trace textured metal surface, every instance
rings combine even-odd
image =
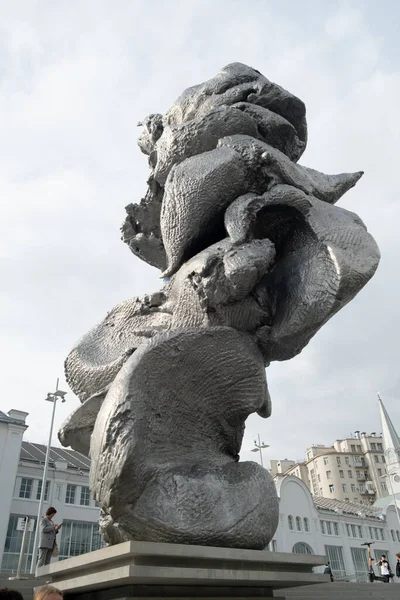
[[[377,270],[379,250],[359,216],[334,205],[360,179],[362,172],[327,175],[296,163],[306,148],[307,129],[303,102],[250,67],[236,63],[226,66],[212,80],[185,90],[165,115],[153,114],[143,120],[139,147],[148,157],[150,169],[147,192],[139,204],[129,204],[121,236],[135,255],[164,272],[165,284],[157,294],[122,302],[76,344],[66,360],[66,376],[71,387],[83,403],[64,424],[59,435],[63,444],[92,455],[91,489],[102,510],[101,527],[110,543],[132,539],[261,549],[271,540],[277,524],[278,506],[275,489],[267,472],[255,463],[237,463],[246,417],[253,412],[268,418],[272,411],[264,369],[272,360],[287,360],[299,353],[323,324],[359,292]]]

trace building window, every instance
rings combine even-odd
[[[339,536],[339,527],[337,522],[333,522],[334,532],[335,535],[338,536]]]
[[[363,537],[362,532],[362,526],[358,525],[357,528],[358,526],[358,533],[360,538],[362,538]]]
[[[379,529],[380,534],[380,538],[381,540],[385,540],[384,531],[384,529],[382,528]]]
[[[326,522],[326,527],[327,533],[328,535],[332,535],[332,529],[331,522],[329,521]]]
[[[325,551],[331,566],[332,572],[335,578],[344,578],[346,575],[345,566],[343,556],[343,551],[342,547],[338,546],[331,546],[325,545]]]
[[[84,506],[89,506],[90,504],[90,492],[89,487],[85,486],[81,486],[81,491],[80,504]]]
[[[352,471],[350,470],[348,470],[348,476],[349,478],[353,478]]]
[[[24,516],[10,514],[8,524],[4,547],[3,559],[0,565],[0,572],[5,573],[15,573],[17,569],[24,531],[17,529],[19,520]],[[24,557],[22,563],[22,572],[29,573],[31,565],[33,547],[36,524],[36,519],[34,519],[34,526],[33,531],[28,531]]]
[[[327,457],[325,457],[324,460],[324,465],[328,465],[329,463],[329,461]]]
[[[304,518],[304,530],[307,532],[309,532],[309,522],[308,518]]]
[[[336,458],[337,462],[337,465],[340,466],[341,466],[341,459],[338,455]]]
[[[351,491],[354,492],[356,491],[355,484],[351,484]]]
[[[395,531],[393,530],[391,530],[391,535],[393,543],[394,542],[396,542]]]
[[[371,443],[371,450],[374,450],[375,452],[376,448],[376,444],[375,443]]]
[[[386,482],[381,482],[381,488],[383,491],[387,491],[387,487],[385,483]]]
[[[345,498],[345,501],[348,502],[349,502],[349,498]]]
[[[385,463],[385,458],[382,454],[382,462]]]
[[[351,527],[352,537],[357,537],[357,535],[356,526],[353,524],[351,524]]]
[[[363,477],[362,472],[360,471],[356,471],[356,475],[358,480],[362,479]]]
[[[356,448],[355,445],[351,445],[351,450],[352,452],[356,452]]]
[[[339,470],[339,474],[340,478],[344,478],[344,472],[343,470]]]
[[[335,485],[331,484],[330,483],[329,488],[330,493],[333,493],[334,491],[334,486]]]
[[[347,486],[346,484],[342,484],[342,488],[343,492],[347,492]]]
[[[345,458],[345,462],[347,466],[348,465],[349,467],[350,463],[350,459],[347,455]]]
[[[297,516],[296,519],[296,527],[298,531],[301,531],[302,527],[301,529],[301,520],[299,516]]]
[[[379,468],[377,470],[378,472],[378,474],[381,478],[382,474],[382,470],[383,469]]]
[[[400,534],[399,530],[396,530],[397,541],[400,542]]]
[[[374,531],[372,527],[369,527],[369,532],[371,540],[372,539],[374,539]]]
[[[33,484],[33,479],[27,478],[22,478],[19,493],[19,498],[21,498],[30,499],[31,497],[32,488]]]
[[[320,522],[320,525],[322,534],[325,534],[325,523],[322,519]]]
[[[354,566],[355,568],[356,580],[362,582],[366,582],[367,580],[368,567],[367,552],[364,548],[354,548],[350,548]]]
[[[331,479],[331,471],[329,470],[330,471],[326,471],[326,477],[327,479]]]
[[[346,532],[349,537],[351,537],[351,531],[350,526],[347,522],[345,525],[346,528]]]
[[[74,504],[75,502],[76,485],[68,484],[67,483],[65,502],[67,504]]]
[[[65,521],[64,519],[61,535],[61,540],[58,541],[60,553],[60,560],[90,552],[99,549],[105,545],[100,534],[98,524],[96,523],[91,523],[75,521]]]
[[[293,517],[290,514],[288,517],[288,524],[289,530],[293,531],[294,529]]]
[[[357,445],[357,451],[360,452],[361,452],[361,445]]]
[[[314,552],[312,548],[307,544],[303,542],[298,542],[293,546],[292,553],[301,554],[311,555],[315,553]]]
[[[45,492],[44,497],[44,501],[47,502],[49,497],[50,483],[50,481],[46,481]],[[36,499],[39,500],[40,500],[42,488],[42,480],[39,480],[38,483]]]
[[[382,443],[379,443],[377,444],[378,450],[382,451],[383,449]]]
[[[378,455],[374,455],[374,459],[375,463],[378,463],[379,461],[379,457]]]

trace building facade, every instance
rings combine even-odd
[[[400,523],[395,507],[391,504],[384,509],[326,498],[312,496],[308,487],[300,478],[293,476],[285,476],[278,479],[277,486],[279,501],[279,525],[273,539],[267,549],[271,551],[326,555],[331,564],[332,570],[336,580],[367,582],[368,574],[368,553],[366,543],[371,543],[372,554],[375,561],[380,557],[382,553],[386,554],[393,569],[396,563],[395,554],[400,551]],[[374,573],[378,574],[377,566]]]
[[[389,492],[384,478],[386,474],[386,461],[384,453],[383,438],[373,433],[369,434],[356,432],[356,436],[335,441],[332,446],[314,445],[306,450],[306,461],[293,462],[283,474],[299,477],[308,487],[314,496],[335,499],[347,502],[354,502],[362,504],[373,504],[377,498],[386,497]],[[273,461],[287,464],[291,461]],[[279,478],[280,472],[272,473]]]
[[[28,530],[28,541],[22,570],[28,572],[31,567],[32,555],[37,516],[41,491],[46,449],[43,445],[22,441],[22,435],[26,428],[25,421],[15,424],[15,411],[9,411],[8,416],[13,422],[4,423],[4,413],[0,413],[0,478],[2,490],[6,490],[6,494],[1,493],[0,532],[0,571],[13,574],[17,569],[23,534],[20,521],[25,517],[29,517],[32,531]],[[49,506],[54,506],[57,511],[55,523],[64,523],[57,537],[61,560],[100,548],[104,544],[98,529],[99,509],[91,497],[89,489],[89,476],[90,462],[88,458],[75,451],[52,447],[50,453],[48,473],[45,489],[43,515]],[[13,445],[3,443],[5,439],[16,441]],[[8,429],[7,439],[4,432]]]

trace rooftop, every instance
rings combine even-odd
[[[357,516],[364,516],[370,518],[379,519],[382,512],[380,508],[369,505],[348,502],[317,496],[313,496],[313,502],[317,509],[336,513],[340,513]]]
[[[26,429],[27,427],[24,418],[20,418],[24,416],[26,417],[29,414],[24,412],[12,410],[13,411],[8,411],[12,414],[8,414],[8,415],[2,411],[0,411],[0,422],[25,426]],[[13,415],[18,416],[16,419]]]
[[[90,470],[90,459],[84,455],[76,451],[57,447],[50,447],[49,466],[55,468],[55,461],[62,461],[67,462],[67,468],[71,470],[87,472]],[[45,445],[23,441],[21,447],[20,460],[30,464],[42,465],[45,461],[46,451],[47,447]]]

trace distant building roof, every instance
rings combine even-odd
[[[90,459],[77,451],[55,447],[51,447],[49,459],[49,466],[55,467],[55,461],[62,461],[67,462],[67,468],[73,470],[88,472],[90,469]],[[44,465],[47,447],[45,445],[23,441],[21,447],[20,460],[34,464]]]
[[[20,419],[13,418],[1,411],[0,412],[0,422],[3,422],[11,424],[15,424],[25,426],[26,429],[27,427],[25,423],[25,422]],[[26,413],[21,413],[24,414],[28,414]]]
[[[381,510],[387,508],[391,505],[395,506],[393,495],[389,495],[389,496],[378,498],[374,503],[374,507],[375,507]],[[397,507],[399,507],[400,509],[400,493],[396,493],[395,496]]]
[[[338,513],[339,512],[346,514],[358,516],[364,516],[378,519],[383,511],[380,508],[373,506],[354,503],[316,496],[313,496],[313,502],[317,509]]]

